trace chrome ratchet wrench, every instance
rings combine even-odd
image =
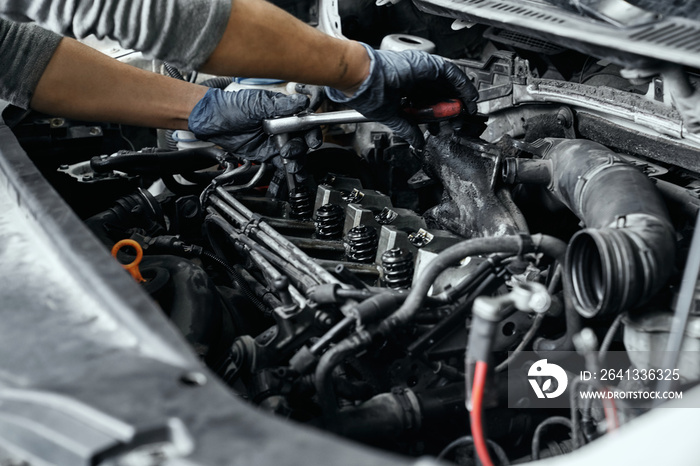
[[[262,125],[265,132],[273,137],[277,145],[280,149],[288,142],[290,133],[305,131],[320,126],[334,124],[361,123],[374,121],[354,110],[339,111],[322,113],[303,114],[264,120]],[[428,106],[419,108],[409,107],[402,109],[404,114],[420,123],[427,123],[445,120],[459,116],[464,112],[464,106],[462,102],[456,99],[451,99]],[[294,175],[286,172],[289,191],[294,190],[296,186]],[[283,163],[287,166],[288,160],[283,158]]]
[[[323,113],[304,114],[264,120],[263,129],[268,135],[277,135],[308,130],[318,126],[333,124],[360,123],[373,121],[353,109]],[[425,123],[444,120],[458,116],[465,110],[461,101],[453,99],[441,102],[431,106],[420,108],[409,107],[402,110],[406,115],[413,118],[420,123]]]

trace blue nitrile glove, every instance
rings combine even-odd
[[[292,167],[295,167],[293,160],[303,156],[309,148],[317,148],[322,142],[319,131],[311,131],[290,139],[280,150],[273,139],[262,130],[262,121],[269,118],[293,115],[307,108],[310,99],[306,96],[299,94],[287,95],[270,91],[253,89],[229,92],[211,87],[189,115],[188,126],[198,139],[215,143],[235,156],[256,162],[266,162],[280,154],[291,161]]]
[[[354,94],[349,97],[337,89],[326,88],[326,93],[331,100],[348,105],[369,118],[384,124],[414,147],[420,149],[424,144],[424,138],[417,126],[400,114],[401,97],[413,96],[422,101],[435,101],[451,98],[460,98],[469,113],[475,113],[478,92],[466,75],[454,64],[438,56],[418,51],[378,51],[365,44],[361,44],[366,48],[371,60],[369,75]]]

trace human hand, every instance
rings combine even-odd
[[[369,118],[384,124],[414,147],[421,149],[424,144],[423,136],[415,123],[410,121],[407,116],[401,114],[401,97],[416,97],[415,101],[432,103],[449,98],[459,98],[464,104],[468,113],[475,113],[478,92],[468,78],[457,66],[441,57],[418,51],[409,51],[399,52],[375,50],[363,43],[371,59],[369,75],[351,97],[337,89],[325,88],[330,100],[348,105]]]
[[[301,135],[294,135],[280,150],[272,138],[263,131],[262,122],[265,119],[296,114],[307,108],[310,99],[306,96],[299,94],[286,95],[265,90],[241,90],[234,93],[212,88],[205,95],[195,106],[188,119],[188,127],[198,139],[215,143],[233,155],[256,162],[266,162],[271,160],[278,165],[282,165],[273,158],[279,155],[292,161],[301,157],[311,148],[317,148],[322,142],[320,132],[312,130]]]

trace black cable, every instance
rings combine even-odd
[[[260,311],[265,314],[269,314],[269,309],[263,302],[259,300],[246,280],[232,267],[221,258],[205,250],[202,255],[223,267],[233,279],[247,299]]]
[[[539,460],[540,442],[540,436],[543,430],[547,427],[553,425],[563,425],[567,427],[571,430],[573,436],[573,425],[571,420],[564,417],[558,416],[554,416],[546,419],[537,426],[533,435],[532,444],[532,460]]]
[[[500,268],[502,262],[511,256],[507,254],[494,254],[478,265],[472,274],[468,278],[461,281],[456,285],[447,289],[442,294],[446,302],[451,303],[455,302],[460,298],[467,294],[471,294],[488,275]]]
[[[441,460],[454,449],[461,446],[473,446],[474,442],[473,438],[470,436],[463,436],[453,441],[442,450],[436,458],[437,460]],[[501,466],[507,466],[510,464],[509,460],[502,447],[492,440],[487,439],[486,442],[491,449],[496,455]]]
[[[601,364],[603,363],[614,338],[621,324],[623,319],[626,315],[626,313],[621,313],[615,319],[608,330],[599,349],[598,358]],[[593,397],[589,398],[586,398],[581,409],[581,420],[583,423],[590,422],[591,418],[591,411],[593,403]]]
[[[501,372],[508,368],[509,364],[519,355],[520,355],[525,348],[532,340],[541,326],[546,314],[542,313],[536,315],[530,327],[517,347],[509,354],[508,358],[495,367],[495,372]]]
[[[119,130],[119,134],[121,138],[122,139],[129,145],[130,149],[130,150],[135,151],[135,148],[132,142],[127,138],[125,136],[123,133],[122,125],[120,123],[118,126]]]
[[[579,385],[590,385],[590,383],[581,380],[581,376],[577,376],[571,383],[571,386],[569,394],[570,400],[570,411],[573,448],[576,449],[580,446],[579,428],[577,416],[577,409],[578,409],[576,396]]]
[[[562,284],[563,288],[564,312],[566,327],[565,333],[560,338],[554,339],[549,339],[541,338],[535,341],[533,345],[533,350],[540,356],[558,360],[564,356],[562,352],[574,349],[573,341],[574,335],[580,332],[582,326],[581,321],[581,317],[575,308],[573,301],[573,294],[572,285],[569,280],[564,279]]]
[[[599,350],[598,358],[601,363],[604,361],[608,351],[619,328],[626,313],[620,313],[615,319],[607,331]]]
[[[547,313],[542,313],[536,315],[530,327],[517,347],[510,354],[508,358],[495,367],[495,372],[500,372],[506,369],[511,362],[519,355],[532,340],[541,326]],[[563,273],[563,268],[562,264],[557,264],[548,286],[548,292],[552,295],[559,285],[560,280]]]

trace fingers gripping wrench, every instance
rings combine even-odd
[[[263,129],[268,135],[279,135],[308,130],[318,126],[333,124],[354,123],[368,122],[373,121],[354,110],[307,114],[264,120]],[[402,110],[404,114],[420,123],[438,121],[459,116],[464,110],[463,104],[458,100],[452,99],[428,107],[418,108],[409,107]]]
[[[354,110],[341,111],[298,115],[273,119],[267,119],[263,121],[263,130],[273,137],[280,150],[289,140],[289,133],[305,131],[318,126],[336,124],[361,123],[374,121]],[[459,116],[464,110],[464,106],[460,100],[452,99],[435,104],[431,106],[419,108],[409,107],[403,109],[403,113],[409,118],[421,123],[439,121]],[[290,191],[295,188],[295,176],[287,171],[287,180]],[[283,164],[287,165],[289,161],[283,157]]]
[[[263,121],[263,130],[272,137],[280,150],[289,140],[291,133],[309,130],[315,127],[324,125],[348,123],[366,122],[371,121],[358,112],[353,110],[299,115],[274,119],[267,119]],[[285,166],[288,188],[290,192],[296,188],[296,182],[294,174],[290,173],[287,167],[289,160],[283,157],[282,159]]]

